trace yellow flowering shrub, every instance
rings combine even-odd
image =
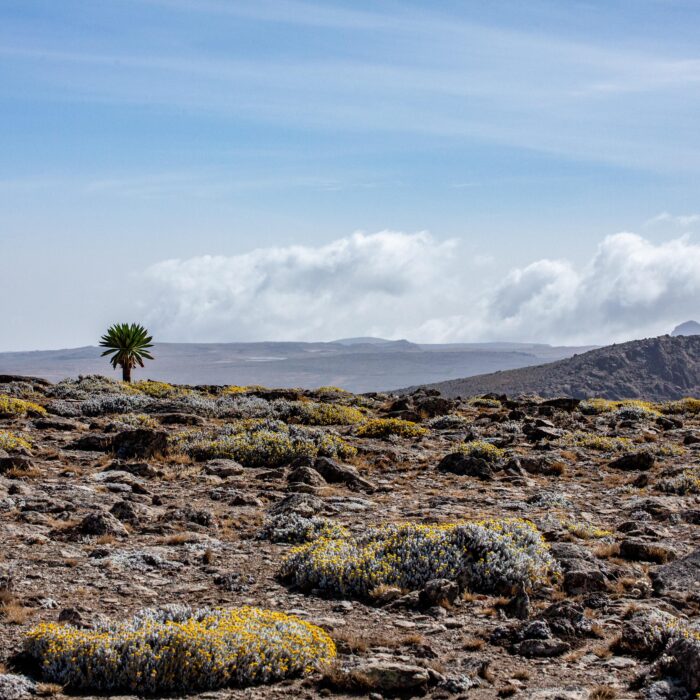
[[[518,585],[533,587],[543,583],[558,569],[541,534],[533,524],[521,519],[490,519],[478,522],[465,522],[442,525],[424,525],[407,523],[370,528],[361,536],[322,537],[292,549],[282,566],[281,576],[305,590],[316,589],[329,594],[369,599],[374,590],[382,586],[392,586],[407,590],[419,590],[430,580],[443,578],[456,581],[464,588],[488,593],[508,591]]]
[[[0,415],[5,414],[20,416],[25,415],[45,415],[46,411],[43,407],[33,402],[4,395],[0,395]]]
[[[0,449],[10,452],[23,448],[28,450],[31,449],[31,441],[10,431],[0,431]]]
[[[661,407],[662,412],[668,414],[687,414],[696,415],[700,413],[700,398],[686,397],[679,400],[664,403]]]
[[[289,426],[279,421],[267,419],[249,419],[218,428],[206,430],[185,431],[171,438],[171,445],[174,450],[187,454],[196,459],[228,458],[233,459],[248,467],[275,467],[290,463],[297,458],[323,456],[345,459],[350,459],[357,454],[357,450],[337,435],[321,432],[316,429],[297,426]]]
[[[414,422],[395,418],[375,419],[366,421],[357,428],[356,434],[361,437],[378,438],[382,438],[394,435],[411,438],[427,435],[429,431]]]
[[[250,607],[217,610],[207,609],[195,610],[182,606],[172,606],[158,610],[143,610],[129,621],[107,624],[91,630],[53,623],[41,623],[28,632],[26,639],[26,651],[39,663],[44,679],[73,689],[102,692],[127,691],[138,693],[161,693],[190,691],[273,682],[293,676],[308,674],[329,664],[336,655],[335,644],[324,630],[308,622],[279,612]]]
[[[347,425],[359,423],[365,419],[365,416],[359,409],[348,406],[333,404],[310,402],[298,402],[296,406],[296,416],[301,423],[308,425]]]
[[[188,390],[174,386],[166,382],[150,380],[142,380],[132,384],[132,387],[139,392],[153,398],[169,398],[189,393]]]
[[[630,448],[629,447],[633,444],[629,438],[606,436],[578,431],[570,434],[558,441],[562,446],[570,446],[604,452],[614,452]]]
[[[502,459],[506,455],[505,450],[485,441],[478,440],[459,444],[453,451],[481,459],[489,463],[493,463]]]

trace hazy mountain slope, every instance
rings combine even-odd
[[[562,396],[587,397],[598,396],[612,399],[642,397],[655,400],[668,400],[690,395],[700,396],[700,336],[688,336],[672,337],[668,335],[599,348],[552,363],[442,382],[431,385],[447,396],[468,396],[491,392],[513,395],[521,393],[537,393],[545,397]]]
[[[404,340],[375,342],[371,339],[358,339],[358,342],[323,343],[275,342],[248,343],[156,344],[154,351],[156,361],[149,363],[145,369],[136,371],[136,376],[190,384],[261,384],[269,386],[297,386],[309,388],[332,384],[357,392],[390,389],[527,366],[569,356],[581,349],[516,343],[501,344],[418,345]],[[29,352],[0,353],[0,374],[22,374],[42,377],[55,381],[68,376],[96,373],[117,376],[95,346],[64,350]]]

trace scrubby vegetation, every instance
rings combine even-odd
[[[42,415],[46,414],[46,409],[39,405],[33,402],[11,397],[4,395],[0,395],[0,414],[21,416],[26,415]]]
[[[565,446],[570,446],[602,452],[615,452],[630,449],[632,442],[629,438],[596,434],[578,431],[565,436],[560,442]]]
[[[329,636],[319,627],[286,614],[251,607],[223,610],[193,610],[179,605],[163,609],[142,611],[131,620],[109,624],[93,629],[83,629],[52,623],[41,623],[28,633],[26,651],[39,662],[45,679],[74,689],[105,692],[120,690],[142,693],[198,690],[269,682],[300,674],[307,674],[330,663],[335,655],[335,647]]]
[[[504,458],[505,454],[505,450],[483,440],[471,441],[459,444],[454,451],[483,460],[489,463],[494,463]]]
[[[0,431],[0,449],[10,452],[22,449],[31,450],[31,444],[30,440],[26,438],[9,431]]]
[[[651,402],[634,399],[621,400],[617,401],[599,398],[583,400],[579,406],[579,410],[586,415],[597,415],[615,412],[617,416],[624,419],[626,417],[654,417],[662,415],[658,405]]]
[[[662,406],[663,413],[670,414],[686,414],[695,415],[700,414],[700,399],[691,397],[687,397],[679,400],[665,403]]]
[[[313,541],[320,537],[333,538],[348,537],[349,533],[346,528],[325,518],[317,517],[307,518],[294,513],[289,515],[283,514],[273,516],[267,519],[259,534],[260,538],[273,542],[298,544]]]
[[[133,384],[133,388],[139,392],[153,398],[168,398],[189,393],[188,390],[161,381],[143,380]]]
[[[681,495],[690,494],[700,494],[700,469],[696,468],[687,468],[678,475],[674,477],[662,480],[658,483],[658,489],[664,492]]]
[[[278,417],[295,420],[306,425],[349,425],[359,423],[365,419],[365,415],[356,408],[342,405],[307,401],[289,402],[276,401],[275,405]]]
[[[294,549],[283,563],[282,575],[306,590],[315,589],[338,596],[369,598],[373,591],[382,586],[393,586],[406,590],[418,590],[431,579],[446,579],[459,582],[465,589],[493,593],[508,591],[517,584],[533,587],[543,583],[556,570],[556,566],[541,535],[535,526],[525,520],[513,519],[437,525],[398,524],[371,528],[362,536],[333,538],[323,537]]]
[[[198,460],[222,457],[231,458],[248,467],[274,467],[286,464],[300,457],[328,456],[349,459],[355,456],[357,450],[338,436],[273,420],[250,420],[226,425],[218,429],[199,431],[186,431],[175,436],[172,440],[173,448]]]
[[[429,431],[414,422],[395,418],[380,418],[366,421],[357,428],[357,435],[361,437],[376,438],[385,438],[391,436],[398,436],[407,438],[420,437],[428,434]]]

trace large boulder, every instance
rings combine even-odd
[[[655,462],[655,456],[652,452],[645,450],[631,452],[623,455],[611,461],[608,465],[612,468],[630,471],[634,470],[645,471],[651,469]]]
[[[160,455],[166,454],[168,449],[167,438],[167,432],[145,428],[122,431],[113,437],[112,447],[117,457],[121,459],[131,459],[136,458],[145,459]]]
[[[492,480],[497,469],[497,466],[478,457],[457,452],[446,455],[437,466],[438,471],[456,474],[462,476],[472,476],[484,480]]]
[[[672,592],[686,593],[693,593],[700,596],[700,547],[684,557],[662,566],[650,573],[654,590],[657,594],[662,595]]]

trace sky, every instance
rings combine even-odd
[[[60,348],[94,344],[113,321],[144,321],[160,341],[324,340],[368,334],[430,343],[505,340],[567,344],[601,344],[668,332],[677,323],[700,316],[700,42],[700,3],[695,0],[364,1],[254,0],[0,0],[0,351]]]

